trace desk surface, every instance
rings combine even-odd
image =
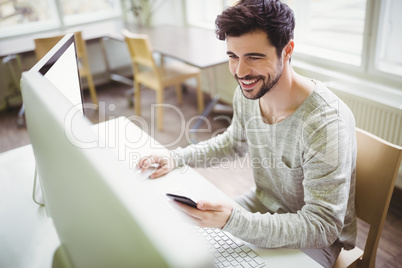
[[[0,154],[0,213],[2,220],[2,228],[0,228],[0,267],[51,267],[54,252],[60,243],[51,220],[46,216],[45,209],[35,204],[32,200],[33,175],[35,163],[31,146],[30,145]],[[119,159],[125,162],[130,169],[136,164],[138,158],[153,153],[167,150],[124,117],[116,119],[94,126],[94,130],[100,135],[105,137],[105,143],[98,146],[112,148]],[[231,200],[228,196],[206,180],[193,169],[187,167],[176,170],[157,180],[144,180],[143,186],[144,190],[152,189],[155,196],[179,189],[188,192],[194,199],[224,199]],[[299,250],[285,249],[264,249],[250,245],[260,256],[266,260],[268,267],[321,267],[309,257]]]

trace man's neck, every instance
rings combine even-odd
[[[284,68],[282,75],[275,87],[265,94],[260,100],[260,107],[262,115],[268,124],[276,124],[285,119],[295,112],[298,108],[307,98],[313,90],[315,85],[311,80],[297,74],[287,62]]]

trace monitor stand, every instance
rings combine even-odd
[[[40,179],[38,179],[38,176],[37,169],[35,166],[34,182],[33,187],[33,191],[32,195],[33,201],[37,204],[41,206],[44,206],[44,200],[40,183]]]
[[[74,267],[71,262],[62,244],[56,250],[53,257],[52,268],[72,268]]]

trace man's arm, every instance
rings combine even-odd
[[[306,152],[302,169],[304,178],[303,184],[304,204],[299,210],[286,213],[264,214],[248,212],[234,208],[228,221],[223,229],[248,242],[264,247],[274,248],[279,247],[302,248],[323,248],[332,244],[340,235],[344,226],[345,215],[355,210],[348,210],[350,197],[354,194],[353,151],[355,150],[354,135],[343,125],[335,121],[332,127],[326,126],[326,135],[321,136],[319,131],[314,132],[315,137],[310,136],[310,143],[306,145]],[[339,130],[334,132],[334,127]],[[288,199],[293,198],[289,195]],[[313,147],[311,142],[315,143]]]
[[[233,100],[234,112],[231,124],[225,132],[208,140],[193,144],[183,148],[178,148],[170,152],[170,155],[173,160],[157,156],[149,156],[143,159],[139,162],[138,167],[144,170],[155,164],[158,166],[157,170],[152,174],[151,178],[155,178],[163,175],[169,172],[175,168],[181,167],[185,165],[189,165],[193,167],[204,167],[202,168],[218,165],[224,159],[230,161],[240,156],[243,156],[247,153],[248,149],[247,143],[244,134],[244,130],[239,120],[241,113],[238,106],[238,99],[242,97],[237,88]]]

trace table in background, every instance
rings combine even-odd
[[[146,28],[127,27],[128,30],[134,33],[145,34],[149,36],[153,51],[160,53],[162,57],[167,56],[183,62],[201,69],[206,69],[208,76],[210,93],[212,100],[207,106],[202,114],[203,118],[207,117],[219,104],[220,96],[216,93],[214,71],[209,67],[227,63],[228,61],[226,42],[219,40],[213,30],[204,29],[196,27],[187,27],[166,25],[164,26],[157,26]],[[116,74],[111,73],[110,77],[112,80],[124,83],[133,86],[132,82],[126,78]],[[202,124],[204,121],[201,117],[194,125],[191,130],[192,137],[195,132]],[[231,112],[231,107],[224,105],[220,105],[218,110],[222,111]],[[123,40],[121,34],[105,37],[119,40]],[[106,62],[108,62],[106,50],[105,52]],[[194,136],[192,141],[195,142]]]

